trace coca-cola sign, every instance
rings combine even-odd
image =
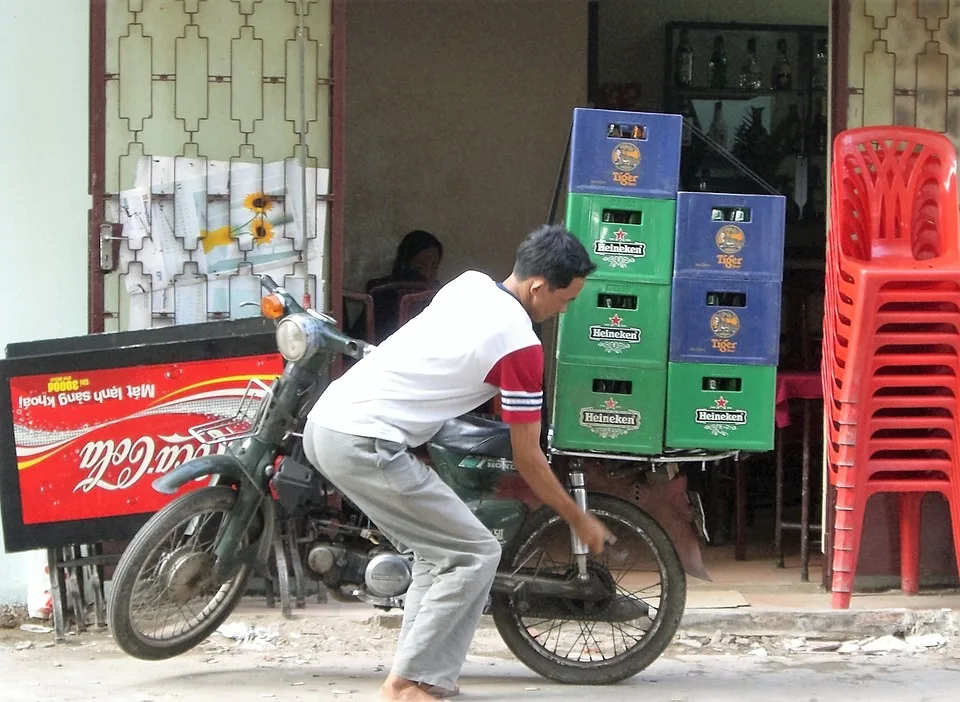
[[[152,489],[153,480],[189,460],[226,450],[225,444],[209,445],[200,443],[189,434],[189,427],[235,415],[250,379],[257,379],[269,384],[282,370],[282,358],[274,354],[48,375],[22,376],[9,379],[23,524],[38,524],[155,512],[172,498]],[[208,479],[200,479],[192,487],[206,484]]]
[[[211,455],[212,445],[199,444],[191,437],[175,434],[171,436],[141,436],[135,439],[126,437],[118,441],[111,439],[88,441],[79,451],[79,470],[87,475],[74,486],[74,492],[79,491],[86,493],[99,489],[111,491],[133,489],[143,476],[158,476],[185,462],[201,456]],[[217,444],[215,453],[223,453],[226,449],[226,444]]]

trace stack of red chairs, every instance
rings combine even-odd
[[[833,608],[848,609],[856,570],[866,504],[871,495],[882,492],[898,494],[902,591],[913,595],[919,588],[920,511],[923,494],[938,491],[949,501],[955,550],[960,565],[960,385],[960,260],[956,152],[950,140],[939,133],[908,127],[867,127],[839,133],[834,144],[828,241],[822,375],[824,386],[828,471],[837,493],[833,534]]]

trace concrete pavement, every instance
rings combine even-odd
[[[537,677],[516,662],[497,657],[471,655],[461,680],[463,700],[494,701],[611,702],[625,700],[677,702],[834,702],[858,700],[927,702],[955,700],[960,686],[960,660],[955,653],[943,652],[909,656],[842,656],[838,654],[813,654],[800,656],[694,655],[670,653],[635,678],[614,687],[557,686]],[[21,650],[0,646],[1,697],[8,702],[106,700],[113,702],[183,702],[192,700],[246,702],[309,700],[313,702],[355,702],[374,700],[389,657],[327,654],[315,657],[286,658],[282,652],[245,650],[211,656],[208,650],[199,650],[169,661],[149,664],[122,656],[108,640],[95,641],[92,633],[86,641],[44,649]]]

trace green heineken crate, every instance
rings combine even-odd
[[[553,410],[553,448],[594,451],[609,453],[655,455],[663,451],[666,381],[667,369],[655,369],[563,363],[557,363]]]
[[[670,448],[741,449],[757,451],[767,451],[774,449],[774,428],[776,385],[776,367],[717,364],[691,364],[670,362],[668,366],[666,444]]]
[[[666,368],[668,352],[671,296],[671,284],[653,283],[628,283],[598,279],[591,276],[585,283],[583,290],[560,317],[557,356],[560,362],[589,363],[601,362],[624,366],[637,366]]]
[[[672,278],[676,219],[676,200],[570,194],[567,201],[566,227],[584,243],[590,253],[591,259],[598,267],[595,276],[599,278],[634,282],[643,281],[669,283]]]

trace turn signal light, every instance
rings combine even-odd
[[[275,293],[262,297],[260,304],[262,315],[267,318],[272,319],[278,319],[284,314],[284,305],[281,299]]]

